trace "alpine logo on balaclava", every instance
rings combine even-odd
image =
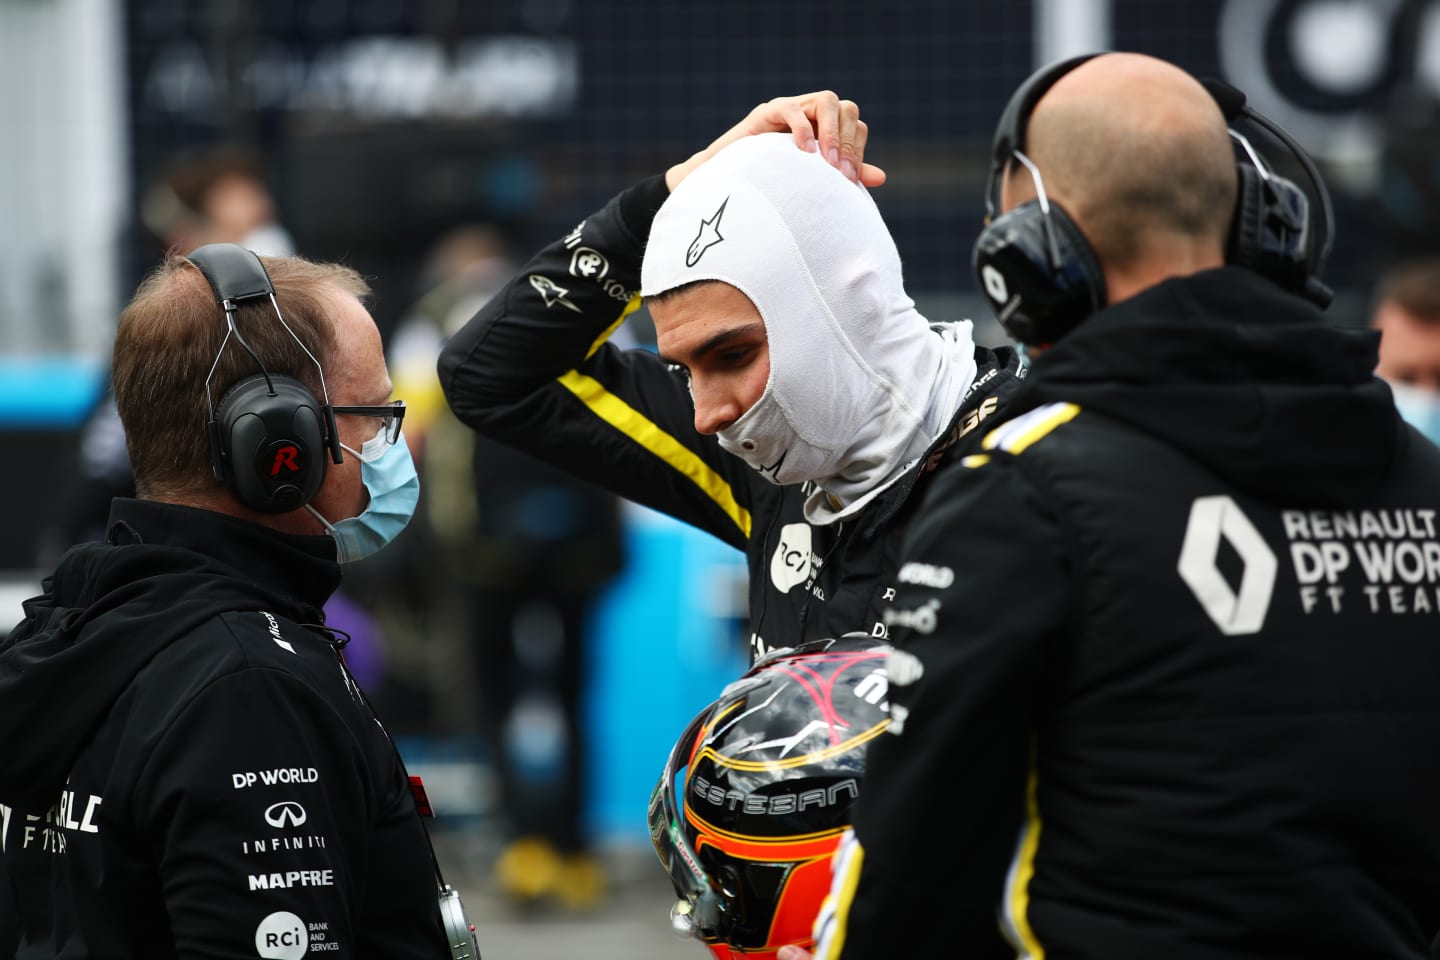
[[[694,267],[703,255],[706,250],[725,239],[719,232],[721,218],[729,201],[728,195],[710,218],[702,220],[695,238],[689,246],[687,250],[685,261],[687,267]]]
[[[806,519],[826,524],[896,480],[949,425],[974,374],[973,342],[968,334],[948,341],[933,332],[904,290],[899,254],[870,194],[812,152],[799,149],[787,133],[750,136],[725,147],[683,180],[655,214],[642,263],[642,295],[650,296],[698,281],[722,281],[750,299],[764,323],[770,370],[765,390],[744,414],[717,434],[720,446],[778,485],[815,481],[829,497],[818,497],[815,517],[807,500]]]

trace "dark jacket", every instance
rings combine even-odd
[[[927,475],[925,457],[851,521],[817,527],[804,520],[803,504],[812,486],[776,486],[721,449],[715,437],[697,434],[686,375],[645,349],[620,350],[605,339],[641,303],[637,289],[644,246],[655,213],[667,195],[663,177],[654,177],[624,192],[533,258],[513,282],[447,343],[439,362],[440,382],[456,415],[484,436],[516,448],[633,501],[688,523],[747,553],[749,574],[749,611],[752,654],[855,631],[884,636],[898,540]],[[1018,382],[1019,362],[1014,350],[976,348],[976,383],[936,448],[974,430]]]
[[[432,861],[398,755],[341,665],[332,635],[325,631],[321,607],[340,580],[329,538],[288,536],[207,510],[117,499],[107,541],[72,548],[0,650],[0,742],[6,745],[0,779],[0,877],[0,956],[9,956],[18,937],[20,957],[244,957],[289,955],[287,948],[336,957],[445,957]]]
[[[1197,960],[1426,957],[1440,911],[1440,451],[1397,418],[1387,386],[1374,377],[1376,335],[1327,326],[1316,310],[1245,270],[1226,268],[1162,284],[1090,318],[1038,360],[1009,421],[985,437],[986,452],[939,476],[905,547],[896,614],[907,622],[891,672],[896,735],[873,745],[866,779],[889,786],[861,796],[856,822],[863,863],[841,880],[858,886],[841,954],[831,945],[820,957],[956,956]],[[1002,942],[996,912],[1017,948]]]

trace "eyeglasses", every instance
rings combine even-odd
[[[383,405],[367,406],[344,406],[336,405],[331,408],[336,415],[347,415],[377,418],[383,421],[381,429],[387,441],[392,444],[397,442],[406,410],[405,400],[395,400]]]

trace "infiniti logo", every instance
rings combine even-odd
[[[275,828],[298,827],[304,824],[307,819],[306,810],[296,801],[284,801],[272,805],[265,811],[264,816],[267,823]]]

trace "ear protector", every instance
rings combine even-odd
[[[200,247],[186,256],[204,275],[225,315],[228,329],[205,383],[213,473],[242,503],[258,512],[276,514],[298,509],[314,497],[327,475],[326,453],[337,465],[343,459],[327,390],[321,403],[303,383],[293,377],[271,374],[237,328],[234,316],[237,305],[248,300],[268,297],[280,323],[316,366],[324,392],[323,368],[286,323],[276,301],[273,286],[261,261],[253,252],[233,243],[217,243]],[[220,357],[232,337],[254,360],[260,373],[237,381],[215,405],[210,386]]]
[[[972,261],[981,287],[1010,336],[1023,343],[1041,345],[1053,343],[1107,303],[1107,294],[1100,260],[1073,219],[1047,196],[1039,170],[1024,153],[1026,128],[1037,102],[1061,77],[1099,54],[1086,54],[1042,67],[1021,84],[1005,107],[995,131],[986,197],[987,222],[976,241]],[[1274,173],[1244,135],[1231,127],[1230,134],[1245,156],[1237,164],[1237,197],[1226,248],[1226,262],[1256,271],[1285,288],[1325,308],[1334,294],[1318,280],[1333,245],[1333,214],[1329,192],[1310,158],[1284,129],[1246,105],[1244,93],[1218,80],[1203,80],[1229,125],[1238,120],[1250,121],[1281,141],[1301,164],[1321,205],[1325,230],[1321,243],[1315,243],[1308,196],[1296,184]],[[1037,199],[1000,216],[1001,185],[1012,160],[1028,167],[1037,189]]]

